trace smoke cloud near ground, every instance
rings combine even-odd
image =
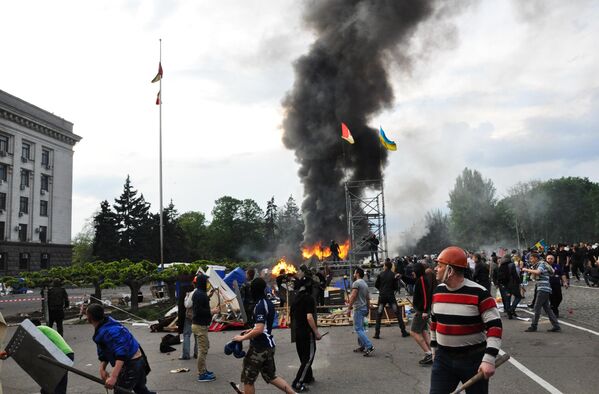
[[[394,96],[388,73],[389,61],[409,62],[409,53],[400,53],[408,44],[418,25],[434,14],[436,1],[416,0],[321,0],[307,2],[304,17],[306,24],[314,32],[316,39],[309,52],[295,62],[295,84],[282,102],[285,112],[283,142],[288,149],[293,150],[300,168],[298,173],[304,188],[303,212],[305,223],[304,242],[310,243],[333,238],[340,239],[346,238],[344,185],[344,180],[378,180],[383,178],[383,170],[387,162],[387,151],[381,148],[376,129],[368,126],[372,116],[392,105]],[[347,124],[355,140],[355,144],[350,145],[340,139],[341,121]]]

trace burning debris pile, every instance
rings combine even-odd
[[[293,150],[300,166],[299,175],[304,187],[304,199],[302,207],[305,222],[304,243],[311,244],[327,239],[341,239],[347,233],[345,227],[345,204],[343,183],[347,180],[381,180],[387,160],[387,150],[381,149],[376,130],[367,125],[371,117],[393,103],[393,89],[388,79],[387,62],[393,56],[407,60],[408,54],[394,54],[404,48],[419,24],[433,14],[434,0],[321,0],[309,2],[304,15],[305,21],[317,37],[308,54],[301,57],[295,63],[295,84],[282,102],[285,112],[283,142],[287,148]],[[351,130],[355,141],[345,152],[340,135],[340,122],[345,122]]]
[[[319,243],[302,247],[302,257],[307,260],[315,257],[321,261],[325,260],[331,257],[332,253],[329,247],[324,247]],[[348,239],[341,245],[339,245],[340,252],[339,253],[339,257],[341,260],[345,260],[349,252],[350,248],[350,243]]]

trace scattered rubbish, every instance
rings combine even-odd
[[[191,370],[188,368],[178,368],[176,369],[170,370],[170,373],[177,373],[188,372]]]

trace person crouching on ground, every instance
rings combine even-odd
[[[272,331],[275,315],[274,305],[266,297],[266,282],[261,278],[256,278],[251,283],[251,288],[252,296],[256,303],[254,310],[254,327],[231,339],[235,341],[242,342],[246,340],[250,340],[250,345],[243,361],[243,367],[241,375],[241,381],[244,385],[244,394],[254,394],[255,390],[254,383],[260,373],[264,379],[268,384],[272,384],[285,393],[294,393],[293,389],[284,379],[276,376],[276,369],[274,357],[275,351],[275,343]]]
[[[97,304],[91,304],[87,309],[86,314],[88,321],[95,329],[93,339],[96,344],[98,357],[101,362],[100,367],[100,377],[105,383],[106,389],[112,389],[116,386],[132,390],[138,394],[151,394],[146,385],[146,377],[145,362],[140,345],[128,329],[111,317],[105,315],[103,306]],[[105,370],[109,363],[112,367],[111,373]]]
[[[208,329],[212,319],[212,315],[220,312],[218,307],[210,309],[209,298],[207,294],[207,285],[208,277],[201,272],[195,277],[196,286],[196,290],[193,294],[192,299],[192,306],[193,310],[192,317],[192,331],[196,339],[198,346],[198,355],[197,362],[198,376],[197,380],[200,382],[207,382],[214,381],[216,378],[213,372],[208,371],[206,367],[206,357],[208,353],[209,347]]]

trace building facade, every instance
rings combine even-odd
[[[12,275],[24,271],[33,271],[71,263],[72,256],[71,235],[73,148],[81,138],[73,133],[73,124],[61,118],[0,90],[0,274]]]

